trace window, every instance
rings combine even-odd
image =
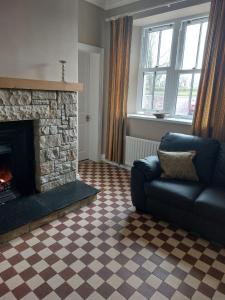
[[[185,20],[177,21],[173,23],[149,28],[144,28],[143,31],[139,81],[139,93],[138,112],[145,113],[151,113],[155,111],[167,111],[172,117],[187,118],[192,118],[195,108],[198,88],[202,64],[208,23],[207,18],[200,18],[192,20]]]
[[[204,49],[208,22],[204,19],[199,20],[195,20],[191,21],[183,22],[181,36],[184,36],[184,42],[182,46],[182,56],[180,56],[180,62],[178,62],[178,77],[179,75],[178,84],[178,88],[175,115],[182,116],[192,116],[195,110],[196,100],[198,89],[202,64],[203,60]]]
[[[142,106],[142,110],[150,111],[159,110],[163,110],[166,84],[167,75],[167,71],[170,66],[171,48],[172,42],[173,28],[172,24],[167,26],[145,29],[144,32],[143,43],[145,47],[143,55],[143,87]]]

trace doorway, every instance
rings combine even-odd
[[[98,161],[101,159],[101,146],[102,128],[103,86],[103,73],[104,51],[103,49],[84,44],[79,44],[78,59],[78,72],[79,82],[84,83],[84,91],[79,94],[78,107],[78,124],[79,148],[78,159],[79,161],[87,159]]]

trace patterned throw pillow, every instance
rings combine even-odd
[[[183,152],[170,152],[162,151],[158,150],[158,155],[163,172],[161,176],[162,178],[179,179],[194,181],[199,181],[199,180],[195,167],[193,163],[193,158],[195,157],[196,153],[195,151]]]

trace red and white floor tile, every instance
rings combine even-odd
[[[87,299],[94,300],[109,299],[113,300],[128,299],[136,300],[149,299],[163,300],[168,299],[179,300],[192,299],[200,300],[209,299],[220,300],[225,299],[225,250],[215,246],[204,240],[194,237],[186,232],[173,227],[148,215],[140,214],[135,211],[131,204],[129,183],[130,179],[130,171],[107,164],[85,161],[80,164],[80,175],[85,182],[101,189],[97,200],[91,204],[62,218],[0,246],[0,300],[22,299],[26,300],[41,299],[51,300],[64,299],[72,300]]]

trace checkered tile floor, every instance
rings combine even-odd
[[[136,213],[130,202],[129,177],[129,171],[106,164],[87,161],[80,164],[80,173],[83,180],[88,183],[101,189],[98,200],[88,206],[16,239],[5,245],[0,246],[0,300],[23,299],[29,300],[38,299],[69,299],[73,300],[86,299],[96,300],[107,299],[119,300],[124,299],[155,299],[159,300],[170,299],[178,300],[187,299],[203,300],[208,299],[225,299],[225,250],[211,245],[206,241],[192,236],[184,231],[175,228],[150,216]]]

